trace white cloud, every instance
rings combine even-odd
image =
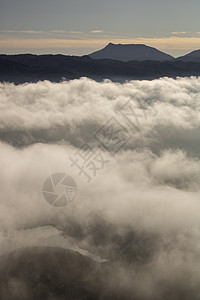
[[[178,78],[177,80],[166,78],[150,81],[133,81],[123,84],[114,83],[108,80],[101,83],[85,78],[57,84],[46,81],[33,84],[25,84],[16,86],[12,84],[4,83],[0,84],[1,91],[0,100],[1,109],[0,114],[0,129],[10,129],[14,128],[22,129],[49,128],[56,125],[63,125],[83,122],[84,120],[88,121],[101,122],[113,116],[120,118],[119,114],[123,106],[129,101],[129,103],[135,105],[135,110],[138,114],[142,114],[142,104],[147,110],[148,117],[143,116],[138,117],[140,124],[144,129],[148,130],[149,126],[164,125],[162,126],[172,125],[181,128],[188,128],[198,127],[200,123],[199,112],[200,108],[199,103],[200,87],[199,89],[200,78],[190,77],[192,78]]]

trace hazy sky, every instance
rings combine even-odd
[[[75,0],[71,1],[61,0],[0,0],[0,41],[1,53],[22,53],[26,52],[39,53],[52,53],[75,54],[81,55],[86,54],[103,47],[109,42],[118,43],[144,43],[158,48],[176,56],[200,48],[200,23],[199,19],[200,5],[200,0],[170,0],[166,1],[162,0],[126,0],[122,1],[116,0]]]

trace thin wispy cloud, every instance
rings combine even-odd
[[[40,31],[28,30],[0,30],[1,33],[20,33],[35,34],[41,34],[48,33],[48,31],[41,31],[40,29]],[[55,32],[53,31],[49,31],[50,32]]]
[[[174,35],[175,34],[186,34],[188,32],[186,31],[175,31],[170,33]]]
[[[76,34],[81,34],[83,32],[79,31],[69,31],[69,33]]]
[[[101,30],[92,30],[91,33],[103,33],[105,31]]]

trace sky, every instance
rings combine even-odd
[[[102,48],[110,42],[123,44],[137,43],[144,44],[155,47],[172,55],[177,56],[185,54],[196,49],[200,49],[200,23],[199,19],[200,5],[200,0],[170,0],[166,1],[162,0],[103,0],[99,1],[93,0],[75,0],[71,1],[61,0],[0,0],[0,53],[34,53],[38,54],[45,53],[55,53],[81,55],[88,54]]]

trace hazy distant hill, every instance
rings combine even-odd
[[[200,50],[196,50],[194,51],[193,51],[184,56],[179,57],[175,60],[179,60],[185,62],[200,62]]]
[[[164,61],[168,61],[173,59],[173,57],[172,56],[165,53],[156,49],[156,48],[151,47],[141,44],[117,44],[109,43],[106,47],[100,50],[93,53],[89,54],[90,57],[94,59],[109,59],[125,61],[137,60],[138,61],[149,60]]]
[[[60,248],[46,247],[33,247],[31,248],[25,248],[17,250],[9,254],[0,257],[0,299],[3,300],[112,300],[132,300],[133,298],[137,300],[150,300],[139,297],[136,298],[137,292],[130,294],[122,287],[120,282],[111,282],[112,274],[116,274],[116,268],[109,263],[98,263],[76,252]]]
[[[102,289],[101,280],[103,277],[103,266],[75,252],[58,248],[43,247],[39,248],[33,247],[35,248],[25,248],[0,257],[0,299],[5,300],[34,300],[38,299],[49,300],[74,300],[99,299],[104,293],[106,289]]]
[[[128,275],[119,272],[121,264],[105,263],[98,263],[76,252],[59,248],[47,247],[35,247],[20,249],[0,257],[0,299],[3,300],[123,300],[180,300],[198,300],[198,287],[194,290],[191,289],[192,283],[188,280],[186,286],[169,281],[168,277],[157,286],[158,291],[163,293],[157,295],[153,293],[145,281],[141,283],[140,288],[143,284],[144,290],[149,289],[149,294],[138,293],[138,290],[134,283],[138,279],[133,276],[131,279]],[[140,275],[142,282],[143,278],[143,272],[149,268],[147,266]],[[142,248],[136,247],[139,255]],[[134,272],[134,265],[130,265]],[[125,249],[128,256],[127,250],[131,251],[131,249]],[[122,278],[126,279],[123,282]]]

